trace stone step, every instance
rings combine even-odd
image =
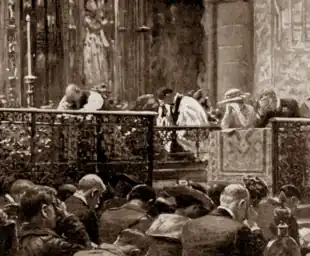
[[[310,219],[310,204],[303,204],[299,205],[295,214],[298,219]]]
[[[159,169],[155,169],[153,173],[153,178],[155,181],[166,180],[177,180],[182,179],[197,180],[206,181],[206,169],[191,168],[185,167],[187,168],[182,168],[174,169],[176,168]]]
[[[310,228],[310,218],[306,219],[297,219],[297,222],[300,229],[303,228]]]
[[[180,168],[171,168],[159,169],[155,169],[153,173],[153,187],[156,189],[163,189],[166,187],[170,187],[176,184],[178,180],[190,180],[200,182],[206,182],[206,169],[202,168],[192,167],[193,168],[186,166],[188,167]]]

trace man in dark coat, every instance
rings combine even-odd
[[[190,218],[197,218],[209,213],[213,206],[213,202],[207,195],[200,191],[195,189],[191,185],[179,185],[167,189],[168,193],[176,197],[177,207],[177,211],[173,214],[168,214],[164,213],[159,215],[149,228],[147,234],[152,238],[152,242],[148,251],[147,256],[155,256],[159,255],[164,256],[177,256],[182,254],[181,235],[183,226],[188,222]]]
[[[146,185],[136,185],[128,195],[128,203],[127,203],[120,207],[107,209],[108,210],[104,211],[100,219],[100,227],[99,231],[100,237],[100,243],[113,243],[116,239],[122,230],[129,228],[138,230],[144,232],[148,229],[152,221],[150,217],[147,213],[147,209],[149,201],[155,200],[156,195],[154,189]]]
[[[238,256],[244,255],[251,256],[262,256],[266,244],[257,225],[255,223],[253,209],[249,206],[250,202],[250,196],[248,191],[244,186],[237,184],[232,184],[225,187],[220,198],[220,206],[209,215],[196,219],[190,221],[183,227],[182,236],[183,256],[227,256],[225,255]],[[248,227],[242,222],[247,218]]]
[[[291,98],[279,98],[276,94],[274,90],[270,89],[265,89],[260,95],[257,104],[257,118],[256,127],[261,128],[266,127],[270,119],[276,117],[300,117],[300,111],[299,106],[296,100]]]
[[[74,215],[70,215],[66,210],[65,204],[57,200],[57,199],[53,193],[41,187],[37,186],[36,187],[26,192],[22,198],[20,203],[21,215],[23,221],[25,221],[20,232],[20,248],[21,250],[18,255],[23,256],[71,256],[76,252],[80,250],[90,248],[91,244],[88,236],[83,225]],[[66,238],[65,240],[61,235],[62,233]]]
[[[68,212],[72,213],[79,218],[79,220],[83,223],[90,238],[93,243],[98,244],[98,240],[99,236],[98,231],[98,218],[95,209],[99,203],[100,199],[105,191],[106,187],[102,181],[101,178],[94,174],[90,174],[83,177],[79,182],[78,186],[78,190],[72,196],[68,198],[65,202],[67,206]]]

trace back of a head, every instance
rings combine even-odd
[[[87,174],[89,175],[85,175],[82,179],[81,178],[78,184],[78,190],[85,191],[87,191],[91,189],[98,189],[98,190],[103,192],[107,190],[107,189],[101,178],[98,175],[94,174]]]
[[[220,205],[228,205],[232,204],[241,200],[250,200],[250,196],[248,191],[245,186],[244,186],[240,184],[231,184],[227,186],[223,189],[223,190],[220,197]]]
[[[65,200],[76,192],[77,188],[72,184],[65,184],[61,186],[58,189],[58,196],[61,201],[65,201]]]
[[[157,97],[161,100],[163,99],[168,95],[173,93],[173,90],[171,88],[164,86],[160,88],[159,88],[157,92]]]
[[[10,194],[13,195],[21,194],[27,191],[27,190],[35,185],[32,181],[23,179],[19,179],[21,180],[16,180],[11,186],[10,190]]]
[[[254,176],[243,177],[243,182],[245,186],[248,190],[250,194],[252,203],[252,204],[255,208],[260,202],[263,198],[267,197],[268,193],[269,193],[268,188],[268,187],[265,181],[258,177]]]
[[[76,100],[76,95],[80,94],[81,90],[79,86],[75,84],[69,84],[66,89],[66,92],[65,93],[67,101]]]
[[[143,184],[141,184],[134,187],[133,188],[128,195],[127,198],[129,201],[132,200],[136,199],[140,200],[144,202],[147,202],[151,200],[155,200],[156,199],[156,195],[155,190],[151,187],[147,185]]]
[[[269,97],[276,97],[276,94],[274,90],[269,88],[267,88],[263,89],[260,93],[259,98],[266,97],[266,96]]]
[[[207,195],[208,193],[208,195],[217,206],[221,205],[220,204],[220,198],[221,194],[226,186],[228,185],[226,184],[213,184],[210,189],[209,188]]]
[[[286,184],[288,185],[285,185],[280,188],[280,192],[283,192],[287,198],[290,198],[295,197],[299,200],[301,201],[302,200],[302,196],[300,190],[295,186],[291,184]]]
[[[23,196],[22,196],[20,204],[20,208],[21,220],[24,221],[30,221],[33,217],[37,215],[41,209],[41,206],[44,204],[50,205],[56,203],[56,199],[55,195],[51,190],[47,190],[39,186],[36,186],[31,189],[27,190]]]

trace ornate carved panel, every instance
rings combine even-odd
[[[20,33],[19,18],[20,20],[19,13],[20,12],[19,5],[20,1],[16,0],[8,0],[3,2],[7,3],[5,8],[7,13],[3,16],[6,18],[5,23],[6,21],[5,27],[6,29],[4,38],[8,39],[7,40],[6,45],[3,50],[7,56],[4,59],[6,67],[3,68],[8,72],[3,74],[5,78],[5,83],[6,85],[4,91],[6,95],[7,100],[9,101],[7,106],[13,107],[18,105],[20,97],[20,65],[19,61],[20,56],[19,43],[20,42],[19,37]]]
[[[230,132],[218,131],[220,132],[214,132],[210,134],[210,146],[208,147],[210,150],[210,157],[208,169],[208,181],[240,181],[243,175],[254,175],[259,176],[266,180],[270,185],[272,184],[271,177],[271,133],[270,129],[250,129],[248,130],[237,130]]]

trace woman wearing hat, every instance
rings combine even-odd
[[[254,127],[256,118],[256,114],[253,106],[245,103],[246,99],[250,96],[248,93],[244,93],[238,89],[231,89],[225,93],[225,99],[217,104],[225,106],[225,113],[223,118],[221,124],[222,129],[243,128],[247,128]]]

